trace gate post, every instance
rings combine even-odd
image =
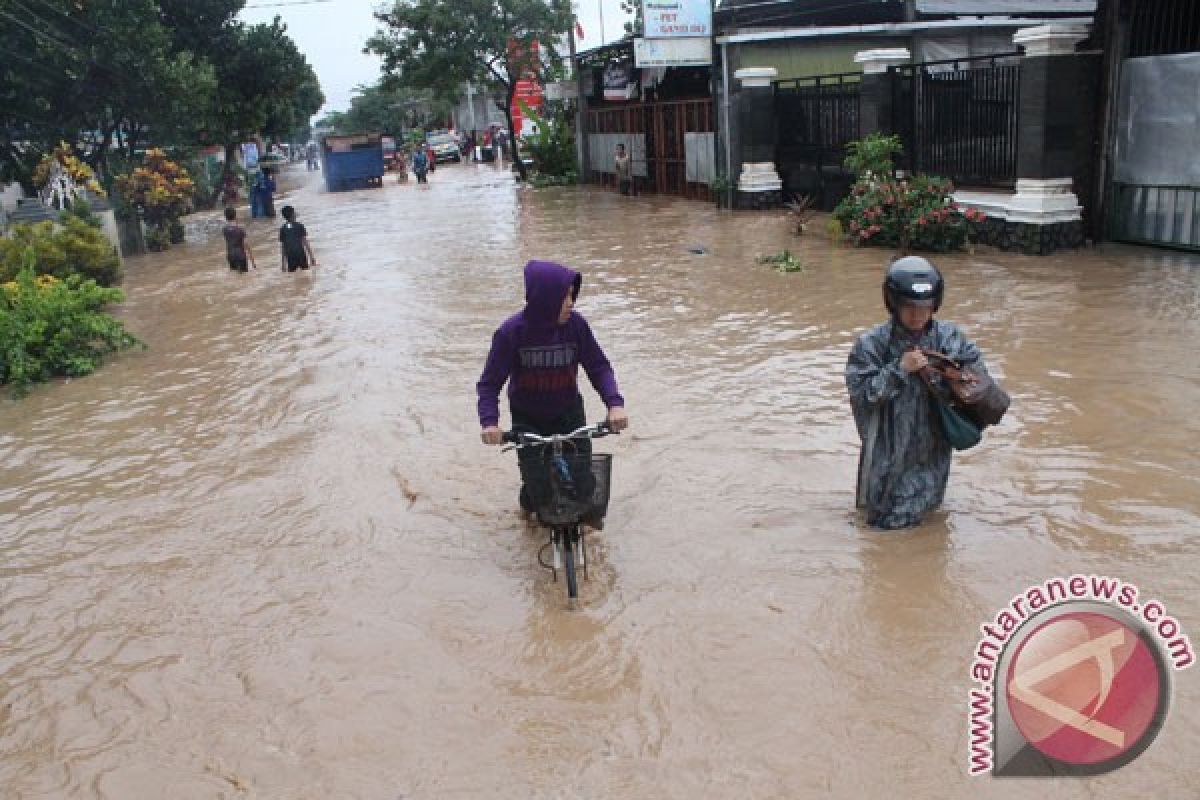
[[[743,87],[738,98],[738,123],[740,159],[742,166],[734,202],[735,209],[768,209],[783,206],[782,183],[775,166],[776,123],[772,80],[778,73],[774,67],[738,69],[733,75]]]
[[[861,51],[854,56],[854,61],[862,65],[863,75],[860,88],[859,139],[872,133],[891,134],[897,130],[893,110],[894,95],[893,86],[897,76],[888,68],[908,63],[911,57],[908,48],[893,48]]]
[[[1073,190],[1075,179],[1082,179],[1085,167],[1080,158],[1091,138],[1093,113],[1091,97],[1079,88],[1088,83],[1086,73],[1087,59],[1075,52],[1075,45],[1088,36],[1087,26],[1063,24],[1049,24],[1020,30],[1013,37],[1014,43],[1026,49],[1020,66],[1016,194],[1009,203],[1008,222],[1035,227],[1021,236],[1029,242],[1024,249],[1044,253],[1063,247],[1077,247],[1083,244],[1082,208]]]

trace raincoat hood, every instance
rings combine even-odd
[[[526,305],[523,315],[527,322],[536,327],[552,327],[558,324],[558,318],[566,294],[570,290],[573,298],[577,298],[582,280],[581,274],[555,262],[533,260],[528,262],[524,269],[524,278],[526,290]]]

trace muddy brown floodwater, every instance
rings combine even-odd
[[[1193,798],[1200,792],[1200,677],[1179,672],[1165,729],[1141,759],[1105,777],[1049,783],[967,778],[966,694],[979,627],[1027,585],[1078,572],[1121,576],[1157,598],[1199,639],[1200,258],[1123,246],[1041,259],[989,253],[938,258],[950,287],[942,316],[965,325],[1014,396],[1012,413],[981,447],[956,459],[944,510],[907,535],[866,531],[852,512],[857,443],[841,373],[853,336],[881,319],[882,251],[831,248],[821,232],[796,241],[782,215],[725,214],[698,202],[573,189],[517,190],[504,173],[483,165],[438,168],[427,192],[410,185],[327,195],[314,176],[292,171],[290,196],[322,262],[310,275],[280,273],[273,223],[249,224],[261,269],[243,276],[226,270],[215,214],[198,216],[188,245],[127,263],[125,319],[150,349],[118,358],[93,377],[36,389],[25,401],[0,403],[0,785],[3,798],[364,798],[1032,798]],[[586,274],[580,304],[617,367],[634,428],[601,444],[616,455],[609,530],[594,539],[593,573],[574,612],[535,559],[541,540],[518,519],[513,457],[479,445],[473,390],[494,327],[522,303],[521,266],[530,257],[564,260]],[[786,276],[754,261],[789,246],[809,268]],[[589,389],[589,417],[602,413]]]

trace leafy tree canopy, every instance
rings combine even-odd
[[[398,0],[390,11],[375,14],[383,26],[367,43],[366,51],[377,53],[383,58],[384,78],[408,86],[429,89],[442,96],[455,96],[465,82],[483,83],[499,89],[512,143],[512,156],[524,180],[525,171],[513,133],[512,114],[517,81],[527,77],[541,78],[545,64],[559,62],[557,43],[573,21],[569,5],[565,0]]]
[[[258,133],[281,136],[303,127],[324,101],[317,78],[277,18],[272,25],[245,26],[235,19],[245,0],[121,0],[107,3],[90,0],[0,0],[0,179],[17,179],[29,186],[33,166],[60,141],[70,142],[80,155],[104,174],[111,154],[118,151],[125,161],[148,145],[229,144]]]

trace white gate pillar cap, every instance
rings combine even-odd
[[[1088,26],[1084,24],[1053,23],[1019,30],[1013,36],[1014,43],[1025,48],[1025,55],[1033,56],[1073,55],[1077,43],[1088,37]]]
[[[769,88],[773,79],[777,77],[779,71],[773,67],[752,67],[735,70],[734,75],[735,79],[741,82],[743,88]]]
[[[912,53],[906,48],[890,48],[860,51],[854,55],[854,62],[862,64],[864,74],[882,74],[890,67],[904,64],[910,61]]]

